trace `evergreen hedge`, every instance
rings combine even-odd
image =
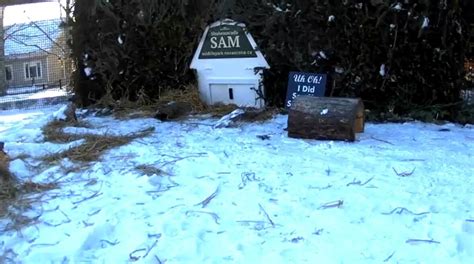
[[[454,116],[460,97],[460,90],[465,87],[463,65],[470,35],[466,20],[471,16],[468,9],[469,0],[412,1],[380,0],[363,1],[345,0],[216,0],[212,1],[200,0],[161,1],[147,0],[113,1],[97,0],[76,0],[73,46],[78,63],[76,89],[85,104],[90,103],[89,98],[97,99],[104,95],[108,89],[116,99],[126,95],[134,101],[143,95],[156,99],[164,89],[180,88],[193,81],[195,77],[188,68],[199,38],[207,24],[216,19],[228,17],[245,22],[272,68],[264,73],[267,101],[273,105],[281,106],[284,100],[289,71],[327,72],[329,79],[326,96],[341,96],[362,97],[367,107],[377,112],[406,115],[428,110],[438,118],[450,118]],[[88,67],[92,69],[92,75],[88,76],[83,70]]]
[[[318,1],[297,0],[293,1],[261,1],[243,0],[237,2],[232,15],[246,22],[266,55],[272,68],[267,74],[265,85],[273,103],[281,103],[284,96],[288,70],[295,70],[327,73],[331,80],[327,88],[327,96],[354,96],[363,98],[367,108],[382,112],[387,112],[405,115],[425,110],[433,111],[439,118],[448,118],[453,116],[456,104],[460,99],[460,90],[465,86],[463,64],[469,39],[468,27],[462,17],[463,9],[462,1],[396,1],[392,0],[352,1],[348,0]]]
[[[108,93],[115,99],[125,98],[131,100],[151,98],[157,98],[165,89],[180,88],[194,81],[194,77],[188,66],[198,39],[206,24],[208,15],[212,9],[207,0],[180,0],[166,1],[144,0],[110,1],[102,0],[77,0],[75,8],[75,22],[73,26],[73,44],[74,56],[77,61],[77,70],[75,74],[75,90],[78,95],[81,104],[86,105],[93,103]]]

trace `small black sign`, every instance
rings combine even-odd
[[[326,74],[322,74],[302,72],[290,72],[288,82],[287,93],[285,105],[286,108],[291,108],[293,100],[296,96],[301,95],[319,96],[320,97],[324,96],[325,92],[326,84]]]
[[[235,25],[220,25],[209,29],[204,41],[199,58],[200,59],[208,59],[231,58],[244,58],[257,57],[257,55],[249,40],[248,39],[243,27]]]

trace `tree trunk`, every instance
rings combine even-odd
[[[288,136],[296,138],[318,139],[327,140],[336,140],[355,141],[355,133],[364,131],[364,107],[362,101],[359,99],[344,98],[324,97],[299,96],[295,98],[293,107],[290,109],[288,119]]]

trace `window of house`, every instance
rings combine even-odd
[[[13,78],[12,70],[12,66],[10,65],[6,65],[5,68],[5,73],[6,79],[7,81],[11,81]]]
[[[41,62],[30,62],[24,64],[25,66],[24,71],[25,69],[25,79],[40,79],[42,76],[42,71]]]

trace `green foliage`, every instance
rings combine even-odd
[[[100,0],[83,0],[76,3],[76,32],[74,41],[77,41],[75,57],[78,58],[78,81],[77,89],[84,104],[88,104],[93,99],[97,100],[108,93],[115,99],[126,98],[130,100],[137,100],[141,95],[150,98],[158,98],[163,89],[174,88],[181,88],[193,81],[193,75],[188,68],[191,57],[198,39],[203,29],[210,10],[205,0],[159,1],[147,0],[112,1]],[[90,69],[91,75],[85,73]]]
[[[463,124],[474,124],[474,104],[470,103],[472,104],[464,103],[466,104],[462,104],[460,108],[458,109],[456,118],[455,119],[456,122]]]
[[[108,95],[115,99],[124,98],[137,100],[143,97],[157,99],[163,91],[172,88],[182,88],[196,79],[188,67],[200,36],[207,23],[226,17],[245,22],[272,68],[264,73],[267,102],[272,105],[282,105],[286,94],[288,71],[303,71],[328,73],[327,96],[339,96],[362,97],[366,107],[374,112],[389,113],[399,116],[409,116],[418,111],[434,113],[433,117],[453,119],[459,106],[460,90],[465,86],[463,63],[469,42],[470,30],[466,22],[470,17],[466,0],[420,1],[375,0],[367,1],[343,0],[190,0],[168,1],[142,0],[77,0],[75,8],[75,21],[73,29],[73,44],[74,56],[77,60],[76,91],[84,105]],[[92,76],[86,76],[84,68],[92,69]]]
[[[242,0],[236,3],[232,16],[246,22],[267,58],[272,69],[266,73],[265,85],[273,103],[281,103],[285,93],[288,71],[295,70],[327,73],[330,80],[327,91],[327,96],[341,96],[362,97],[367,107],[376,111],[396,113],[406,115],[413,109],[434,105],[447,105],[459,101],[459,90],[464,87],[463,78],[463,63],[468,42],[468,28],[462,18],[463,10],[460,1],[407,1],[383,0],[361,1],[342,0],[328,1],[321,0],[273,1],[262,1]]]

